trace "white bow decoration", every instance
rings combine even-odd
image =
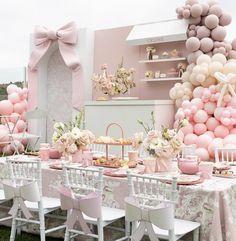
[[[24,202],[26,200],[32,202],[36,202],[40,201],[40,194],[37,182],[32,182],[21,186],[17,186],[12,183],[3,183],[3,187],[6,200],[7,199],[13,199],[13,205],[9,212],[14,218],[17,214],[18,209],[21,209],[24,216],[28,219],[32,217],[31,213],[29,211]]]
[[[219,82],[221,89],[220,96],[217,102],[217,107],[220,107],[224,96],[226,94],[229,92],[232,96],[232,97],[236,97],[236,94],[234,89],[232,85],[236,83],[236,74],[234,74],[230,73],[226,75],[220,72],[216,72],[214,75],[215,77]]]
[[[130,222],[138,221],[139,223],[137,229],[132,233],[131,240],[134,241],[139,241],[142,239],[143,235],[147,233],[151,241],[159,241],[156,234],[155,233],[152,224],[153,224],[163,229],[173,230],[174,228],[174,207],[172,204],[168,204],[168,206],[164,204],[161,204],[160,207],[157,207],[153,209],[149,209],[140,207],[138,202],[132,197],[126,197],[125,202],[126,220]],[[169,217],[167,218],[160,218],[160,216],[165,217]]]

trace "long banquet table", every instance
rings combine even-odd
[[[193,185],[179,185],[179,202],[176,209],[176,217],[201,223],[200,240],[203,241],[236,241],[236,178],[231,178],[213,177],[212,179],[208,179],[201,183]],[[111,207],[124,208],[124,199],[128,194],[128,190],[127,179],[114,177],[104,176],[103,205]],[[58,197],[57,187],[61,184],[62,178],[62,171],[49,168],[49,162],[44,162],[42,166],[43,194],[49,197]],[[112,240],[111,236],[108,240]]]

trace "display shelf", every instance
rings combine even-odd
[[[180,61],[184,61],[187,59],[184,57],[179,57],[177,58],[165,58],[161,59],[147,60],[140,60],[139,63],[151,63],[166,62],[171,62]]]
[[[142,79],[139,81],[146,82],[154,82],[169,81],[180,81],[183,79],[180,77],[173,77],[167,78],[169,77],[165,78],[157,78],[151,79],[145,78],[147,79]]]

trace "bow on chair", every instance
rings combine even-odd
[[[75,108],[81,107],[83,99],[83,83],[82,74],[80,68],[80,61],[73,47],[77,42],[77,31],[75,22],[71,22],[56,31],[49,30],[45,27],[41,26],[36,26],[34,35],[35,41],[35,45],[30,57],[29,62],[28,68],[29,72],[29,90],[30,88],[29,97],[31,105],[30,108],[34,108],[37,106],[35,102],[36,102],[37,90],[37,71],[36,67],[41,59],[46,53],[53,42],[57,40],[58,44],[59,50],[65,63],[72,71],[72,90],[74,90],[72,93],[72,103]]]
[[[100,218],[101,216],[101,198],[97,193],[93,192],[79,199],[74,197],[73,198],[72,190],[69,188],[65,187],[61,189],[60,193],[61,205],[61,209],[64,210],[70,211],[70,213],[67,219],[66,226],[70,229],[72,229],[76,222],[77,221],[78,221],[81,227],[83,232],[86,234],[91,234],[91,232],[86,222],[85,221],[82,213],[83,213],[90,217],[95,218]]]
[[[134,241],[139,241],[142,239],[143,235],[147,233],[151,241],[159,241],[156,234],[155,233],[152,224],[164,229],[169,229],[169,230],[174,228],[174,216],[173,214],[174,210],[173,205],[165,206],[162,204],[158,207],[154,209],[149,209],[140,207],[138,202],[132,197],[126,197],[125,202],[126,220],[130,222],[138,221],[139,223],[137,229],[132,233],[131,240]],[[168,217],[170,218],[161,218],[159,217],[165,217],[163,216]]]
[[[233,97],[236,97],[236,94],[234,89],[232,85],[236,83],[236,75],[231,73],[227,75],[225,75],[219,72],[216,72],[214,75],[215,77],[219,82],[221,89],[220,96],[217,102],[217,107],[220,107],[224,96],[226,94],[229,92]]]
[[[15,186],[12,182],[11,184],[5,183],[3,183],[4,192],[6,200],[7,199],[13,199],[13,205],[9,212],[9,214],[13,216],[14,217],[16,216],[19,209],[21,209],[24,215],[29,220],[32,216],[25,204],[24,201],[26,200],[32,202],[36,202],[40,201],[40,195],[38,186],[37,182],[32,182],[21,186]]]

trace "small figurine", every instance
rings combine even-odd
[[[147,58],[150,60],[154,59],[153,58],[153,55],[156,51],[156,49],[152,46],[148,46],[146,49],[147,54]]]
[[[175,58],[179,57],[179,51],[176,49],[174,49],[170,52],[171,56],[171,57]]]
[[[145,73],[145,77],[150,79],[154,78],[154,73],[151,71],[146,71]]]
[[[155,78],[160,78],[160,70],[159,70],[155,72]]]
[[[182,77],[182,76],[186,69],[186,63],[180,62],[177,66],[177,68],[179,72],[178,73],[178,77]]]
[[[167,52],[163,52],[162,55],[163,58],[169,58],[169,53]]]

